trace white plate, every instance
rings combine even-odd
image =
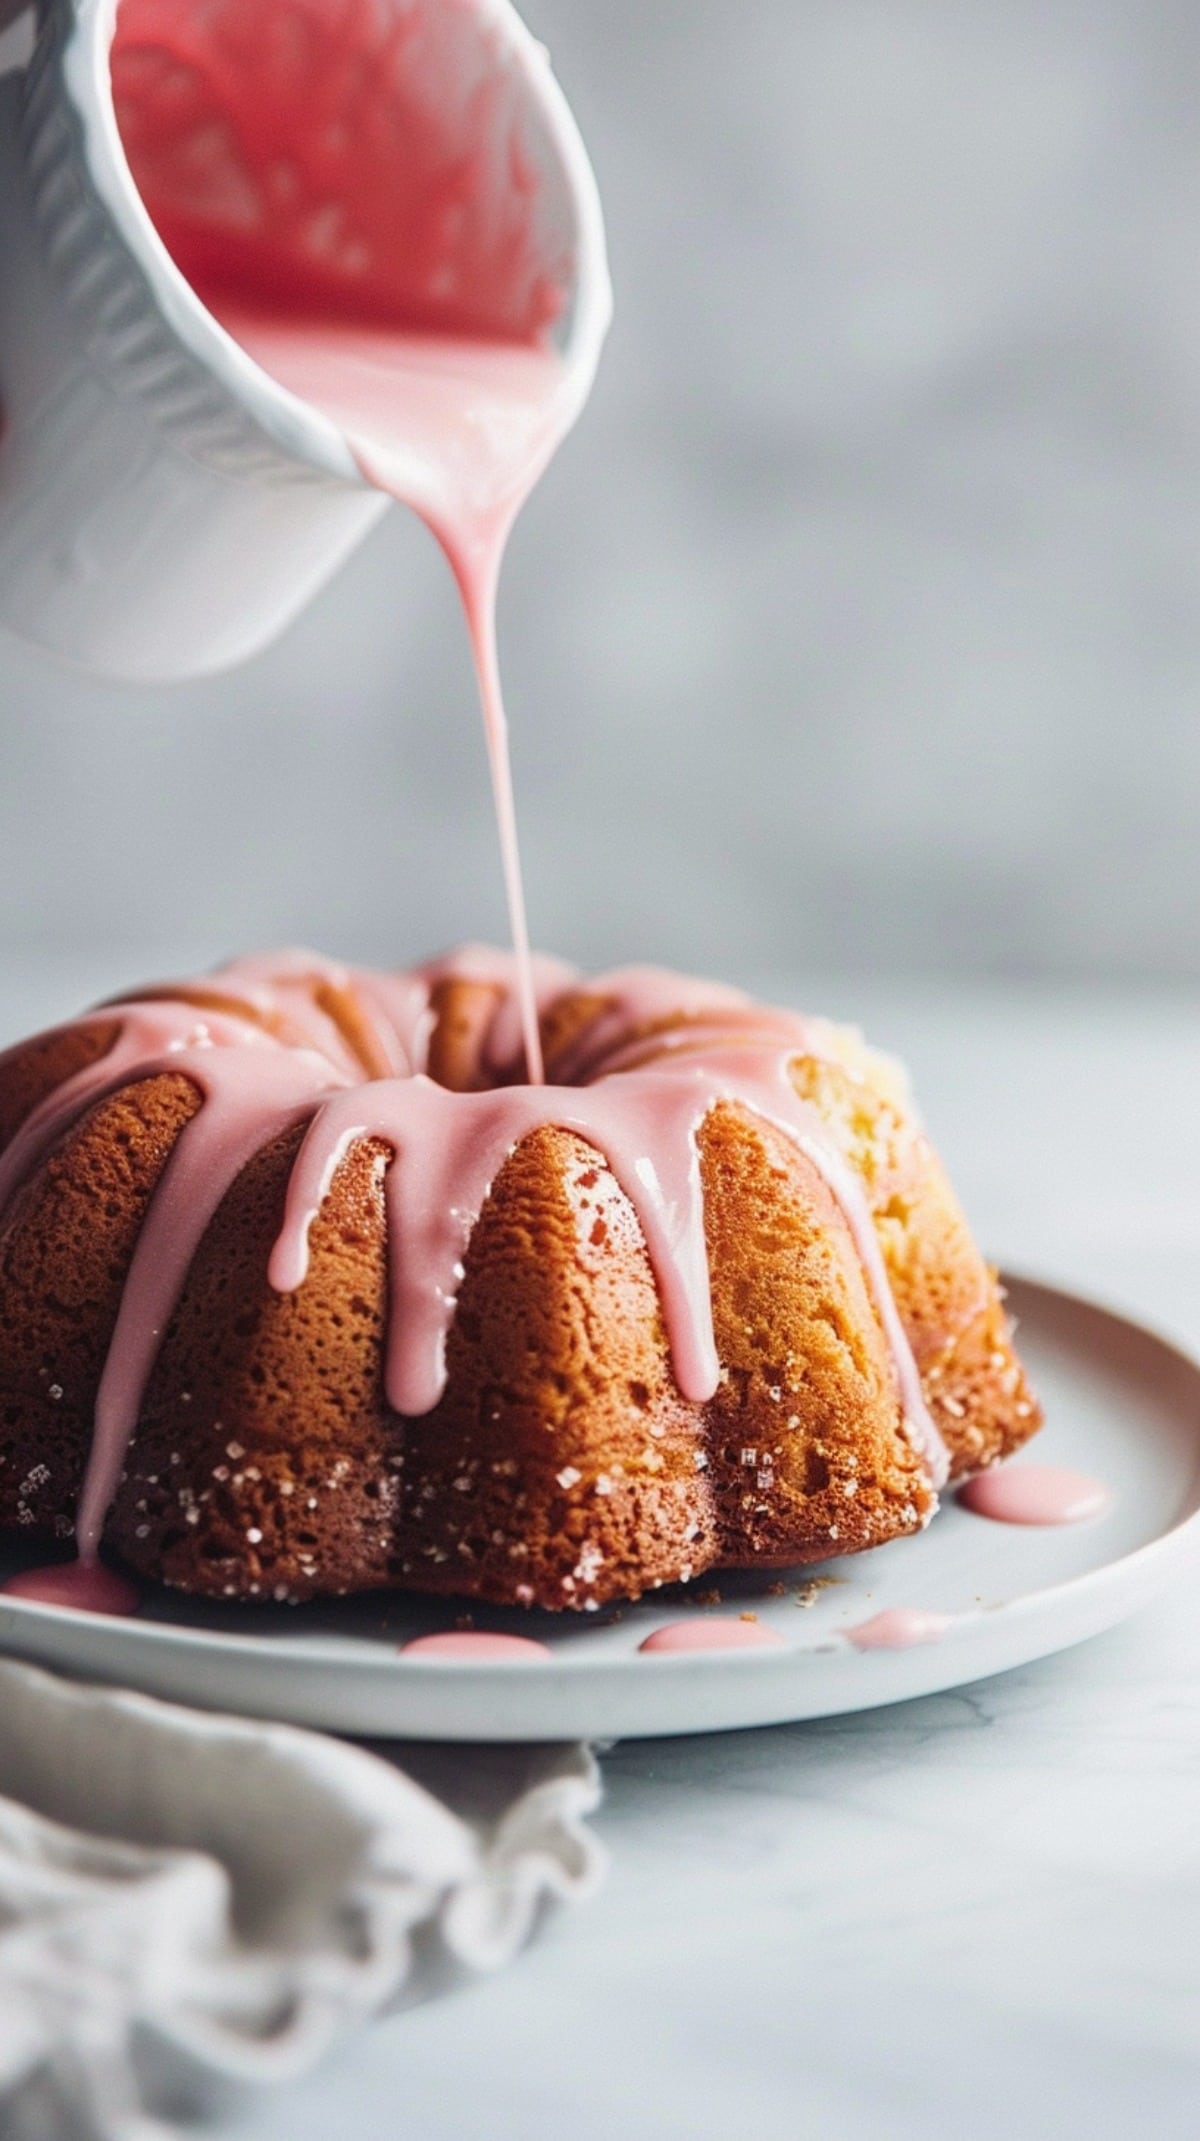
[[[566,1618],[474,1609],[475,1625],[535,1634],[550,1646],[552,1657],[478,1664],[402,1657],[397,1646],[415,1633],[453,1626],[456,1611],[444,1603],[374,1596],[304,1609],[211,1607],[158,1592],[136,1619],[116,1620],[0,1597],[0,1648],[29,1659],[192,1703],[365,1735],[496,1741],[668,1735],[761,1725],[862,1709],[953,1687],[1060,1650],[1110,1626],[1151,1598],[1200,1539],[1200,1365],[1153,1333],[1114,1312],[1033,1281],[1011,1279],[1008,1294],[1021,1326],[1021,1351],[1048,1415],[1035,1457],[1099,1476],[1113,1491],[1109,1509],[1091,1523],[1045,1530],[993,1523],[968,1514],[951,1499],[922,1537],[794,1573],[708,1578],[695,1588],[722,1591],[722,1607],[703,1606],[681,1589],[596,1616]],[[644,1636],[667,1621],[720,1610],[755,1613],[785,1638],[779,1648],[687,1654],[638,1654]],[[906,1649],[857,1652],[844,1630],[899,1604],[954,1616],[942,1640]],[[806,1607],[799,1602],[814,1577],[829,1579]]]

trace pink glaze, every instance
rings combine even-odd
[[[828,1028],[653,969],[574,982],[591,1015],[563,1060],[586,1064],[585,1083],[507,1084],[518,1072],[512,955],[475,948],[399,976],[359,972],[301,951],[238,961],[210,976],[95,1011],[80,1023],[116,1028],[109,1051],[63,1084],[29,1116],[0,1158],[0,1214],[28,1174],[87,1110],[135,1079],[177,1074],[194,1084],[202,1103],[181,1131],[142,1223],[102,1378],[77,1527],[80,1552],[93,1562],[159,1345],[206,1226],[249,1156],[282,1131],[305,1124],[267,1274],[277,1291],[296,1291],[307,1277],[309,1232],[341,1160],[358,1138],[375,1138],[398,1157],[385,1178],[390,1296],[385,1367],[388,1400],[403,1415],[431,1411],[445,1388],[445,1349],[469,1235],[494,1179],[519,1140],[546,1123],[573,1130],[602,1154],[634,1208],[655,1270],[676,1378],[685,1397],[704,1403],[718,1388],[697,1136],[713,1106],[735,1104],[774,1127],[828,1184],[850,1227],[892,1349],[905,1424],[936,1482],[945,1476],[945,1453],[924,1405],[917,1371],[895,1308],[865,1195],[814,1108],[795,1092],[791,1062],[828,1048]],[[442,981],[474,975],[496,992],[492,1021],[480,1040],[479,1074],[501,1081],[480,1092],[452,1093],[426,1074],[435,998]],[[571,986],[571,969],[542,960],[533,967],[537,999],[547,1013]]]
[[[782,1646],[784,1639],[778,1632],[761,1622],[723,1617],[706,1617],[667,1624],[652,1632],[639,1646],[639,1652],[648,1653],[718,1651]]]
[[[122,139],[140,191],[169,251],[201,295],[215,287],[313,315],[382,322],[419,331],[520,341],[537,339],[561,314],[573,272],[568,246],[542,191],[520,82],[497,37],[490,52],[461,0],[253,0],[121,0],[112,51],[113,93]]]
[[[572,289],[571,249],[540,184],[536,143],[526,138],[519,81],[496,33],[481,49],[478,27],[457,0],[253,0],[212,0],[189,10],[174,0],[122,0],[112,52],[113,99],[132,174],[161,239],[204,305],[265,372],[338,426],[368,480],[420,512],[444,548],[462,595],[478,676],[514,950],[526,1076],[536,1085],[544,1079],[496,640],[496,593],[502,555],[514,518],[577,412],[581,392],[548,340]]]
[[[271,1282],[281,1292],[295,1291],[306,1275],[308,1234],[341,1159],[358,1137],[377,1137],[403,1160],[386,1177],[390,1235],[405,1251],[394,1259],[386,1377],[389,1400],[400,1413],[425,1414],[437,1403],[445,1384],[445,1342],[467,1239],[491,1184],[515,1144],[546,1121],[576,1132],[600,1151],[637,1212],[659,1287],[676,1378],[685,1397],[700,1403],[714,1396],[720,1376],[713,1331],[697,1136],[709,1111],[723,1101],[741,1104],[784,1131],[830,1186],[851,1228],[896,1360],[906,1418],[933,1458],[931,1431],[916,1370],[894,1306],[865,1197],[811,1106],[796,1095],[788,1070],[796,1049],[712,1045],[692,1056],[651,1058],[641,1068],[572,1088],[501,1087],[487,1093],[451,1094],[425,1077],[361,1086],[329,1098],[314,1115],[289,1183],[283,1226],[268,1268]]]
[[[446,1631],[418,1637],[401,1646],[401,1655],[463,1660],[468,1662],[507,1659],[549,1658],[552,1654],[547,1644],[527,1637],[482,1631]]]
[[[527,1078],[536,1085],[544,1080],[508,740],[496,641],[496,601],[502,556],[514,519],[572,419],[574,404],[565,372],[553,353],[530,347],[406,334],[380,328],[294,322],[212,298],[210,305],[237,341],[279,382],[330,417],[346,436],[367,479],[418,511],[439,539],[454,573],[467,619],[480,694],[517,974],[516,992]]]
[[[845,1631],[849,1642],[858,1650],[887,1649],[903,1649],[936,1642],[941,1639],[952,1624],[953,1617],[921,1609],[900,1607],[882,1611],[866,1621]]]
[[[0,1585],[0,1595],[114,1617],[133,1615],[140,1603],[140,1593],[133,1584],[95,1560],[81,1560],[19,1572]]]
[[[1111,1499],[1110,1490],[1100,1481],[1070,1469],[1025,1463],[997,1467],[976,1475],[958,1490],[957,1498],[961,1505],[976,1515],[999,1522],[1033,1526],[1049,1526],[1071,1524],[1094,1518],[1107,1507]]]
[[[718,1387],[696,1134],[713,1105],[740,1104],[780,1131],[826,1182],[849,1224],[893,1354],[906,1427],[939,1484],[946,1462],[894,1304],[864,1192],[789,1074],[793,1056],[823,1050],[825,1029],[755,1007],[737,993],[639,968],[589,984],[595,1014],[562,1050],[546,1090],[538,1015],[574,977],[529,952],[495,638],[495,586],[514,516],[575,414],[580,390],[548,339],[573,287],[571,246],[539,181],[538,156],[498,34],[464,73],[463,56],[479,29],[458,0],[205,0],[122,0],[111,64],[118,121],[134,178],[161,239],[207,309],[260,367],[339,426],[367,478],[417,509],[440,540],[457,579],[470,628],[483,704],[515,957],[479,952],[398,977],[352,973],[304,953],[237,962],[211,978],[123,1006],[113,1049],[36,1110],[0,1161],[0,1205],[82,1111],[133,1077],[175,1071],[193,1081],[203,1103],[179,1138],[141,1230],[102,1380],[78,1526],[81,1553],[92,1562],[162,1334],[207,1221],[252,1151],[283,1129],[306,1125],[268,1275],[285,1292],[305,1282],[310,1228],[340,1161],[359,1137],[377,1138],[399,1157],[386,1178],[390,1304],[385,1387],[397,1411],[428,1412],[445,1387],[445,1347],[469,1232],[494,1178],[518,1140],[547,1121],[575,1131],[603,1153],[637,1213],[657,1277],[676,1377],[685,1396],[702,1403]],[[448,1094],[425,1074],[438,980],[465,971],[495,986],[495,1014],[480,1047],[480,1093]]]

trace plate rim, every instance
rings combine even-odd
[[[818,1638],[738,1651],[655,1652],[652,1677],[640,1652],[595,1651],[477,1661],[405,1655],[398,1642],[380,1643],[356,1633],[286,1635],[200,1628],[165,1620],[115,1619],[31,1600],[0,1596],[0,1654],[116,1680],[126,1673],[136,1688],[139,1668],[171,1652],[216,1666],[275,1666],[293,1684],[296,1673],[380,1669],[386,1659],[388,1689],[401,1702],[406,1689],[427,1699],[439,1689],[468,1695],[507,1681],[535,1685],[551,1666],[570,1673],[573,1687],[624,1678],[636,1660],[639,1683],[648,1688],[664,1674],[710,1680],[717,1674],[745,1688],[788,1671],[799,1678],[814,1662],[850,1649],[845,1630],[825,1630]],[[1028,1654],[1025,1663],[1067,1648],[1136,1611],[1200,1541],[1200,1431],[1186,1489],[1192,1507],[1152,1537],[1093,1568],[956,1616],[937,1644],[920,1646],[916,1656],[951,1658],[962,1640],[984,1624],[996,1630],[1017,1627],[1032,1615],[1058,1617],[1073,1604],[1090,1605],[1116,1588],[1118,1611],[1075,1635]],[[998,1274],[1019,1318],[1022,1292],[1053,1308],[1089,1312],[1149,1343],[1200,1387],[1200,1350],[1111,1300],[1007,1266]],[[440,1736],[380,1719],[372,1728],[312,1725],[315,1730],[372,1730],[383,1736]],[[899,1658],[913,1658],[914,1650],[859,1653],[873,1681]],[[937,1690],[899,1686],[890,1694],[864,1692],[863,1709]],[[702,1730],[740,1729],[718,1720],[708,1725],[640,1727],[640,1736]],[[964,1685],[1021,1663],[982,1666],[977,1674],[950,1676],[942,1685]],[[44,1629],[52,1657],[12,1638]],[[73,1630],[90,1638],[73,1666],[64,1654]],[[107,1635],[124,1655],[102,1666],[94,1654]],[[231,1687],[220,1704],[235,1714],[247,1691]],[[502,1737],[500,1732],[452,1733],[443,1723],[440,1737]],[[203,1699],[181,1686],[173,1700]],[[524,1730],[507,1737],[528,1739],[539,1736]],[[318,1657],[305,1649],[308,1642],[321,1645]],[[736,1603],[744,1611],[757,1593]],[[837,1714],[832,1708],[798,1715]]]

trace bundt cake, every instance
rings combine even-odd
[[[289,1601],[380,1586],[551,1608],[592,1607],[720,1567],[781,1567],[867,1548],[923,1528],[946,1478],[991,1464],[1032,1434],[1040,1417],[1012,1348],[1000,1294],[911,1109],[901,1071],[843,1028],[762,1007],[733,990],[645,968],[585,980],[559,962],[539,960],[536,987],[548,1083],[526,1084],[509,957],[472,948],[400,976],[351,970],[305,952],[236,961],[204,979],[139,990],[0,1056],[0,1525],[69,1542],[92,1564],[101,1547],[138,1575],[214,1597]]]

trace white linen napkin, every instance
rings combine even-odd
[[[145,2108],[164,2086],[195,2109],[215,2081],[290,2078],[384,2006],[439,1990],[460,1971],[497,1968],[526,1940],[543,1902],[583,1897],[600,1877],[601,1849],[583,1821],[601,1797],[597,1768],[586,1747],[401,1747],[393,1758],[300,1729],[199,1713],[129,1693],[69,1684],[30,1666],[0,1659],[0,2134],[13,2141],[145,2141],[166,2131]]]

